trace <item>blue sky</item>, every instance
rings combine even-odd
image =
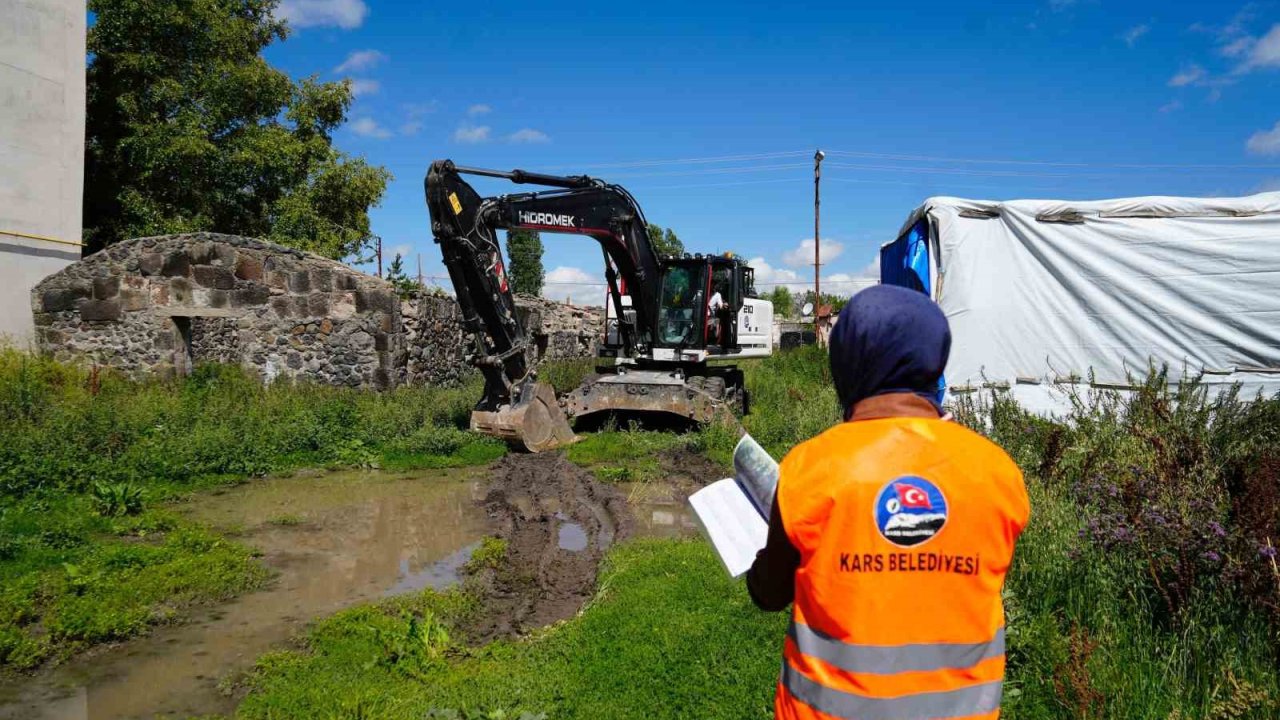
[[[592,174],[631,189],[652,221],[675,229],[690,251],[731,251],[756,260],[760,283],[789,282],[799,291],[812,276],[812,154],[824,149],[822,234],[824,289],[854,289],[853,279],[870,275],[878,246],[894,237],[907,214],[929,196],[1086,199],[1140,195],[1237,195],[1280,187],[1280,3],[1048,1],[1022,3],[884,2],[796,6],[778,2],[500,3],[405,0],[283,0],[280,10],[295,28],[291,38],[268,49],[268,60],[297,77],[352,78],[358,92],[348,124],[335,135],[339,148],[387,167],[395,176],[372,220],[387,249],[405,252],[411,271],[420,252],[424,275],[444,276],[423,204],[422,179],[430,160],[447,157],[472,166]],[[544,234],[549,295],[598,303],[600,278],[600,251],[590,239]],[[485,195],[511,191],[509,183],[476,181]]]

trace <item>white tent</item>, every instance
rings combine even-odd
[[[1217,387],[1240,383],[1246,393],[1280,391],[1280,191],[1239,198],[1148,197],[1086,202],[1039,200],[998,202],[932,197],[910,215],[899,238],[881,248],[882,282],[916,287],[932,295],[950,319],[954,342],[945,380],[952,393],[987,387],[1009,387],[1025,406],[1042,412],[1064,409],[1065,396],[1054,384],[1068,383],[1080,387],[1126,387],[1153,364],[1168,366],[1173,379],[1189,374]]]

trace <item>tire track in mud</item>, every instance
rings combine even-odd
[[[521,634],[574,616],[595,591],[599,565],[608,547],[632,534],[633,519],[625,497],[615,488],[597,481],[590,472],[569,462],[561,453],[511,454],[493,465],[491,482],[484,500],[485,509],[496,525],[497,535],[508,543],[505,558],[497,569],[477,579],[484,599],[478,620],[467,629],[473,640],[481,643],[499,637]]]

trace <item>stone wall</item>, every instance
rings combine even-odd
[[[194,363],[209,361],[236,363],[255,370],[267,381],[280,377],[304,377],[331,384],[385,388],[396,384],[405,357],[399,301],[387,283],[313,254],[243,237],[203,233],[135,239],[114,245],[46,278],[32,290],[31,299],[39,349],[62,359],[84,359],[135,374],[187,372]]]
[[[421,294],[402,301],[401,308],[405,334],[406,362],[401,378],[408,384],[445,384],[455,382],[471,370],[464,357],[472,350],[471,341],[465,338],[461,325],[460,310],[452,296]],[[537,297],[519,296],[516,301],[518,315],[530,338],[529,360],[531,364],[547,360],[594,357],[602,320],[601,309],[575,307]]]
[[[603,335],[603,308],[573,306],[539,297],[521,295],[517,297],[517,304],[529,317],[526,327],[531,331],[539,360],[595,357],[597,345]]]
[[[407,384],[454,384],[471,371],[471,367],[465,363],[464,353],[467,346],[461,326],[461,315],[456,301],[451,297],[441,295],[421,294],[402,301],[401,314],[404,324],[406,359],[402,377]]]
[[[115,245],[43,279],[30,293],[39,349],[62,360],[79,359],[119,368],[134,375],[186,373],[200,361],[237,364],[257,372],[266,382],[283,376],[345,386],[387,388],[402,384],[452,384],[472,371],[464,359],[471,346],[462,333],[459,308],[451,296],[422,294],[401,301],[388,283],[319,256],[249,238],[207,233],[140,238]],[[568,306],[539,298],[519,297],[517,310],[531,337],[530,360],[593,357],[601,325],[601,310]]]

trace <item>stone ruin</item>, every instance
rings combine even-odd
[[[451,296],[422,294],[402,300],[388,283],[317,255],[253,239],[207,232],[136,239],[116,244],[46,278],[31,291],[38,349],[59,359],[88,361],[139,375],[183,375],[199,362],[212,361],[242,365],[270,382],[280,377],[306,379],[327,384],[385,389],[402,384],[444,384],[458,381],[468,370],[458,307]],[[573,308],[538,298],[519,298],[520,314],[533,338],[532,360],[593,356],[602,323],[599,310]]]

